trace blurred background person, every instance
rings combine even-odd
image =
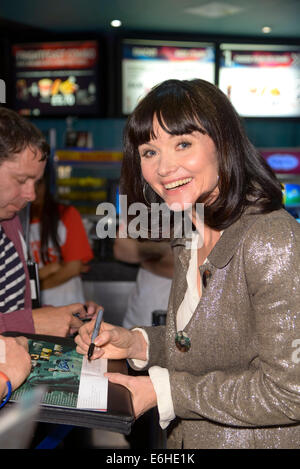
[[[36,186],[36,199],[31,203],[30,216],[30,226],[29,239],[31,259],[38,263],[41,292],[41,303],[56,306],[60,306],[75,302],[85,303],[82,281],[80,275],[88,270],[88,262],[94,257],[80,214],[74,206],[57,203],[51,191],[51,167],[48,161],[43,178]]]
[[[159,243],[151,241],[145,241],[141,242],[136,239],[119,237],[115,240],[113,250],[115,259],[128,263],[138,264],[139,268],[135,284],[130,293],[128,299],[127,307],[123,321],[123,327],[130,328],[139,325],[152,326],[152,312],[158,310],[167,311],[173,272],[173,258],[171,249],[168,242]]]

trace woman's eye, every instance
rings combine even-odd
[[[143,150],[141,152],[141,156],[144,157],[149,158],[155,155],[156,154],[154,150],[148,149]]]
[[[185,149],[190,147],[191,145],[191,143],[186,141],[182,141],[184,142],[180,142],[178,145],[180,148]]]

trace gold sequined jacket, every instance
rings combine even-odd
[[[208,271],[199,304],[184,330],[190,339],[192,347],[186,352],[181,352],[175,347],[176,324],[176,313],[184,297],[187,286],[186,277],[191,251],[186,248],[186,240],[178,239],[173,242],[175,273],[171,291],[166,325],[145,329],[150,339],[148,368],[154,365],[168,368],[170,376],[171,392],[176,419],[168,426],[168,448],[300,448],[300,225],[282,208],[267,215],[245,213],[239,220],[226,229],[208,257],[208,263],[200,267],[201,275]]]

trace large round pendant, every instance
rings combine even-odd
[[[183,352],[187,352],[191,347],[191,342],[187,334],[183,331],[178,331],[175,337],[175,344],[179,351]]]

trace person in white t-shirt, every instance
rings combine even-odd
[[[31,205],[31,214],[29,240],[31,257],[39,265],[39,275],[41,287],[41,295],[42,303],[54,306],[61,306],[72,303],[85,303],[82,281],[80,274],[88,269],[87,263],[94,257],[80,214],[74,206],[58,203],[52,194],[50,188],[50,165],[47,165],[44,176],[38,184],[36,190],[37,196]]]
[[[169,243],[160,243],[148,241],[139,242],[137,239],[117,237],[114,243],[114,258],[120,261],[139,265],[136,281],[129,295],[126,311],[123,320],[123,326],[127,328],[131,328],[135,326],[152,326],[152,313],[158,310],[165,311],[167,310],[173,274],[173,258],[171,249]]]

